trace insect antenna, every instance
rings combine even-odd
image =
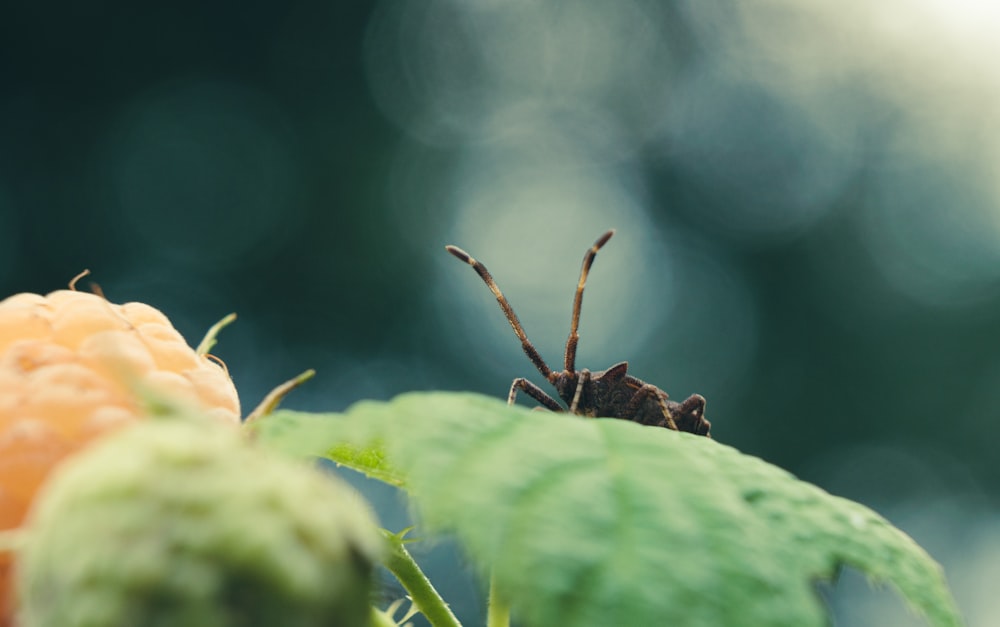
[[[602,235],[587,252],[584,258],[580,276],[574,299],[570,333],[567,342],[565,352],[565,370],[570,373],[575,372],[575,360],[579,338],[578,331],[582,302],[583,293],[589,271],[597,253],[614,234],[616,230],[612,229]]]
[[[528,339],[518,318],[506,298],[502,293],[489,272],[484,265],[460,248],[451,245],[445,247],[448,252],[457,258],[471,265],[495,296],[508,321],[521,342],[522,349],[541,374],[549,381],[554,381],[556,375],[548,366],[533,345]]]

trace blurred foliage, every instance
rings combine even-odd
[[[386,459],[399,470],[386,479],[396,485],[401,475],[428,528],[454,531],[484,573],[492,573],[497,591],[510,601],[516,617],[532,625],[828,625],[828,618],[813,585],[835,578],[844,565],[854,566],[877,583],[892,583],[931,625],[963,624],[939,566],[905,534],[867,508],[826,493],[761,460],[706,438],[612,419],[590,420],[511,407],[497,399],[470,394],[412,393],[386,402],[359,402],[342,415],[281,412],[260,421],[257,433],[262,442],[307,456],[325,444],[330,458],[374,477],[386,477]],[[370,449],[366,456],[343,448],[344,441]]]

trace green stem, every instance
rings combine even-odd
[[[208,331],[196,349],[196,354],[203,356],[209,353],[217,342],[217,336],[222,329],[235,321],[237,317],[235,313],[231,313],[212,326]]]
[[[510,623],[510,609],[509,604],[498,595],[495,582],[495,576],[491,576],[488,606],[487,627],[509,627]]]
[[[293,390],[305,382],[311,379],[316,373],[314,369],[309,369],[278,386],[268,393],[258,406],[248,415],[244,421],[244,426],[253,424],[261,418],[274,412],[282,400]]]
[[[383,612],[373,607],[370,618],[370,623],[371,627],[398,627],[396,622],[392,620]]]
[[[383,563],[392,572],[404,587],[415,605],[424,615],[433,627],[462,627],[460,623],[451,611],[447,604],[434,588],[429,580],[406,549],[401,535],[383,531],[389,546],[389,551]]]

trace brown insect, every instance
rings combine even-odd
[[[570,413],[592,417],[610,417],[708,436],[711,424],[704,417],[705,399],[696,393],[680,403],[670,400],[667,393],[627,373],[628,362],[620,362],[603,371],[575,370],[575,360],[579,338],[578,331],[583,293],[589,271],[597,253],[615,233],[610,229],[598,239],[585,255],[574,299],[570,332],[565,350],[565,363],[563,372],[552,371],[528,339],[518,318],[485,266],[458,247],[449,245],[446,250],[459,259],[471,265],[495,296],[508,321],[521,342],[523,350],[537,369],[555,389]],[[550,410],[558,412],[566,411],[559,403],[538,386],[524,378],[515,378],[508,394],[508,404],[514,403],[518,390],[523,391]]]

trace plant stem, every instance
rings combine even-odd
[[[209,353],[217,342],[217,336],[222,329],[235,321],[237,317],[235,313],[230,313],[210,328],[196,349],[196,353],[203,356]]]
[[[487,627],[509,627],[510,623],[510,608],[508,603],[499,597],[496,589],[495,576],[491,576],[488,606]]]
[[[385,566],[392,572],[404,587],[415,605],[428,620],[433,627],[462,627],[460,623],[451,611],[447,604],[434,588],[429,580],[406,549],[401,534],[394,534],[384,531],[390,550],[384,561]]]
[[[371,627],[397,627],[397,623],[389,618],[385,613],[373,607],[372,606],[371,621],[370,623]]]
[[[295,377],[283,383],[269,392],[257,407],[248,415],[244,421],[244,426],[252,424],[264,416],[268,415],[274,411],[282,400],[293,390],[300,385],[312,378],[315,374],[315,370],[309,369]]]

